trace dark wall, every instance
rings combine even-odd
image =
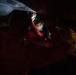
[[[18,0],[20,1],[27,5],[35,10],[37,10],[37,12],[40,12],[44,14],[45,16],[50,17],[56,18],[59,19],[57,18],[71,19],[76,19],[76,8],[75,10],[76,6],[75,2],[71,1],[73,0],[70,1],[66,0],[67,1],[63,0]]]

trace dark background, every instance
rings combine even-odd
[[[42,15],[45,19],[46,20],[52,20],[57,23],[58,26],[63,26],[61,27],[68,28],[66,27],[72,28],[75,32],[76,30],[76,4],[74,0],[18,0],[23,3],[34,10],[38,12],[37,13],[43,14]]]
[[[63,0],[18,0],[20,1],[27,5],[31,8],[37,11],[37,12],[44,13],[42,14],[50,18],[61,19],[69,19],[74,20],[72,19],[76,20],[76,5],[74,1],[72,0],[67,0],[69,1],[65,0],[67,1]]]

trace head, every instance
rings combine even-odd
[[[37,15],[36,12],[33,12],[31,16],[32,21],[34,21]]]
[[[36,22],[36,26],[39,31],[43,31],[44,24],[45,23],[41,21],[37,23]]]
[[[24,11],[16,10],[11,13],[11,17],[9,27],[10,25],[10,30],[15,33],[22,35],[25,34],[26,36],[29,30],[29,28],[31,24],[31,20],[30,16]]]

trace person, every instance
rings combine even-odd
[[[31,27],[29,34],[28,35],[28,40],[31,41],[35,42],[36,43],[44,45],[46,47],[51,47],[52,46],[51,41],[51,36],[49,32],[48,34],[50,35],[46,35],[44,24],[44,22],[43,21],[39,21],[35,23],[37,25],[33,26],[37,29],[33,30]],[[36,31],[35,32],[35,30],[36,30]],[[37,33],[36,34],[36,32],[37,32]]]
[[[35,24],[39,23],[45,26],[41,27],[44,29],[41,31],[45,31],[45,36],[50,39],[51,39],[51,36],[50,38],[51,34],[46,27],[45,23],[43,22],[44,21],[40,22],[41,21],[41,20],[37,18],[37,14],[38,13],[35,12],[31,13],[31,16],[32,24],[30,28],[39,35],[40,34],[35,25]]]

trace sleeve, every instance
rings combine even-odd
[[[33,45],[38,45],[42,46],[44,45],[38,42],[35,41],[37,40],[36,37],[33,32],[29,32],[27,39],[29,42],[35,44]]]

